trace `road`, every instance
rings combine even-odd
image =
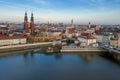
[[[105,49],[111,52],[114,52],[120,54],[120,51],[119,50],[115,50],[115,49],[103,46],[100,47],[104,49]]]

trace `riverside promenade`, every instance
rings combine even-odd
[[[101,48],[84,48],[78,47],[74,46],[76,47],[68,46],[63,46],[61,50],[61,52],[106,52],[108,51]]]
[[[2,46],[0,48],[0,52],[6,52],[11,51],[24,50],[29,49],[40,48],[40,46],[44,45],[48,45],[53,43],[51,42],[40,42],[42,43],[37,43],[23,44],[16,45]]]

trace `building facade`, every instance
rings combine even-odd
[[[30,37],[28,38],[28,42],[32,43],[31,42],[33,43],[36,42],[47,42],[55,40],[61,40],[62,38],[62,36],[45,36],[41,37]]]
[[[87,47],[88,46],[94,43],[96,43],[96,40],[91,34],[87,33],[82,33],[81,36],[78,37],[78,39],[80,42],[80,43],[85,45],[85,43]]]
[[[110,40],[110,46],[114,48],[118,48],[118,39],[113,38],[113,39]]]
[[[103,41],[103,35],[101,34],[97,35],[99,34],[94,34],[96,35],[92,35],[96,38],[96,41],[102,43]]]
[[[11,37],[1,37],[0,40],[0,46],[5,46],[12,45],[23,44],[27,43],[27,39],[24,37],[17,37],[13,36]]]
[[[120,50],[120,37],[118,40],[118,50]]]
[[[107,45],[110,45],[110,39],[115,37],[114,36],[112,33],[104,33],[103,36],[103,43]]]

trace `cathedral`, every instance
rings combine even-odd
[[[34,31],[34,17],[32,12],[31,15],[30,24],[28,21],[27,13],[25,12],[24,22],[24,26],[23,29],[24,33],[29,34],[32,36],[34,36],[35,32]]]

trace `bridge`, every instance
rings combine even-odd
[[[120,54],[120,51],[119,50],[115,50],[115,49],[103,46],[100,47],[102,48],[109,51],[109,52],[113,52],[119,54]]]
[[[110,48],[103,46],[100,47],[106,50],[110,52],[109,53],[105,55],[108,56],[108,57],[113,59],[119,61],[120,61],[120,51],[118,50],[112,49],[114,48]]]
[[[62,46],[61,52],[105,52],[108,51],[100,48],[84,48],[77,46]]]

